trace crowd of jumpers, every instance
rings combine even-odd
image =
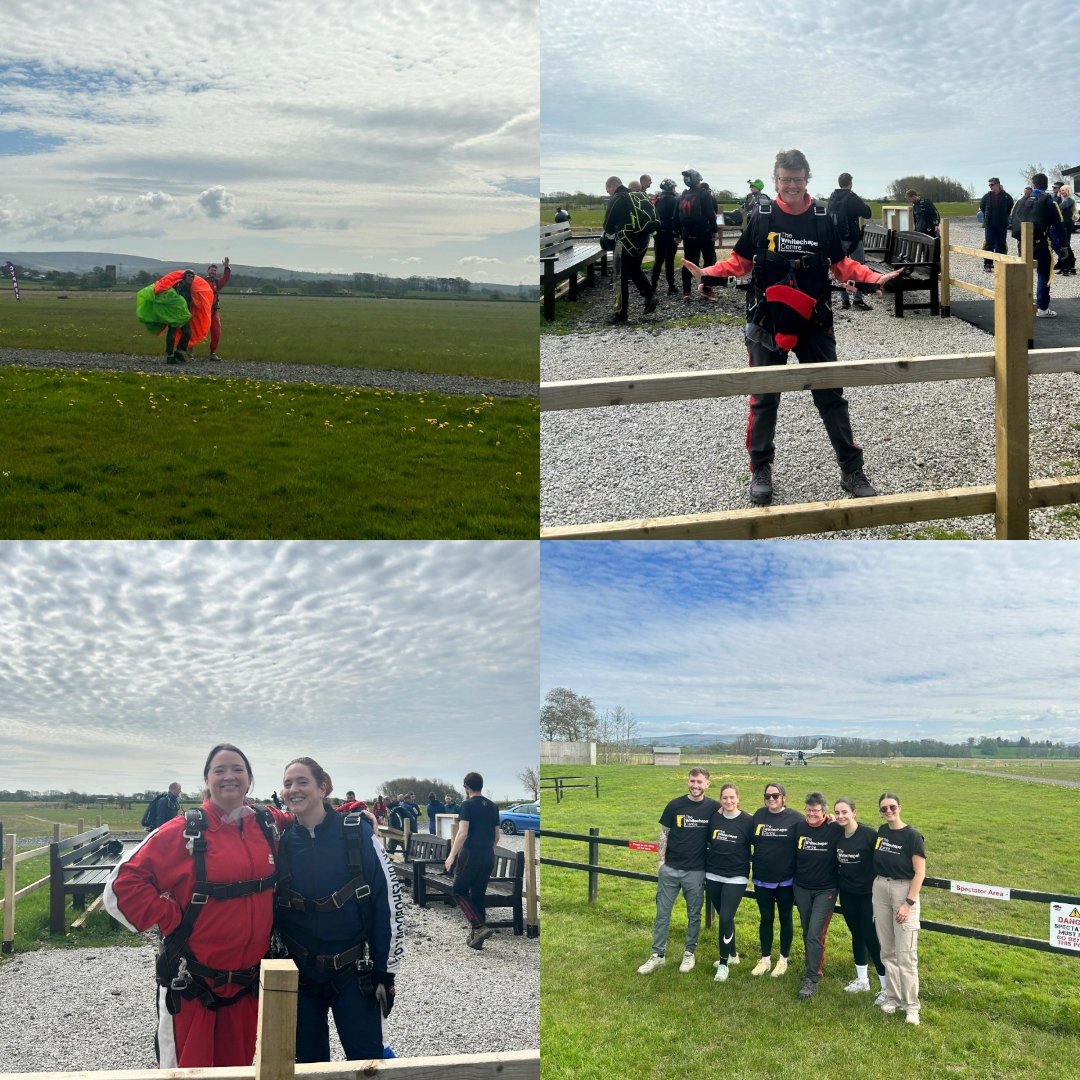
[[[807,192],[811,165],[799,149],[779,151],[771,175],[776,197],[766,196],[764,180],[751,178],[741,209],[727,216],[744,227],[729,256],[718,262],[716,242],[722,219],[715,196],[697,169],[684,170],[682,191],[673,179],[664,179],[655,198],[648,195],[653,178],[646,173],[627,187],[617,175],[606,179],[607,202],[600,245],[613,253],[614,324],[628,322],[630,284],[643,298],[645,315],[656,310],[661,276],[667,281],[667,292],[692,302],[694,283],[706,299],[735,279],[747,279],[745,337],[750,367],[784,365],[792,352],[801,364],[837,361],[832,300],[833,283],[841,286],[842,306],[868,309],[863,293],[877,293],[904,270],[876,271],[866,264],[860,220],[871,216],[871,207],[854,191],[852,174],[841,172],[829,200],[814,200]],[[1076,211],[1070,188],[1059,181],[1050,192],[1046,174],[1036,173],[1031,188],[1015,203],[994,176],[980,205],[987,252],[1006,252],[1006,231],[1019,238],[1023,221],[1033,222],[1037,317],[1055,317],[1050,305],[1050,283],[1054,273],[1073,274],[1075,262],[1070,245]],[[839,387],[815,389],[811,393],[837,459],[841,489],[857,499],[878,494],[867,474],[862,449],[854,437],[847,400]],[[746,436],[750,477],[748,495],[753,505],[768,505],[773,499],[774,440],[780,393],[752,394]],[[913,188],[906,192],[915,230],[936,236],[941,216],[932,202]],[[652,237],[655,256],[650,280],[641,267]],[[674,259],[680,240],[683,248],[680,286],[675,283]]]
[[[289,761],[272,806],[261,806],[248,797],[254,780],[249,759],[238,747],[224,742],[211,749],[204,766],[205,796],[201,804],[177,816],[179,783],[150,804],[159,821],[143,818],[150,831],[141,844],[125,853],[106,884],[103,905],[112,916],[134,932],[158,926],[156,1059],[161,1069],[251,1065],[255,1051],[259,965],[264,957],[290,957],[298,967],[296,1061],[330,1061],[328,1016],[332,1014],[347,1060],[395,1057],[383,1034],[383,1021],[392,1011],[406,943],[403,897],[391,861],[378,836],[376,815],[353,797],[336,808],[329,802],[333,786],[329,773],[310,756]],[[483,777],[472,771],[464,777],[465,800],[455,808],[459,821],[444,869],[454,873],[453,895],[470,926],[465,944],[478,951],[494,931],[485,922],[484,895],[500,833],[497,807],[482,794]]]
[[[882,792],[877,805],[885,822],[876,830],[858,821],[854,799],[846,796],[835,799],[831,815],[824,795],[815,791],[806,796],[803,814],[787,806],[785,786],[771,781],[764,786],[764,805],[751,814],[741,809],[738,786],[724,782],[718,801],[705,795],[711,783],[709,771],[695,766],[687,776],[687,793],[668,802],[660,818],[659,864],[652,952],[637,972],[647,976],[665,965],[671,913],[680,894],[686,899],[687,932],[679,970],[684,975],[694,970],[705,893],[717,911],[719,959],[715,962],[715,982],[725,982],[742,959],[736,949],[735,915],[751,881],[758,910],[760,955],[750,975],[781,978],[787,973],[794,937],[793,909],[798,909],[802,933],[804,971],[797,997],[805,1001],[815,996],[824,973],[827,932],[837,900],[851,934],[855,976],[843,989],[852,994],[871,991],[869,968],[874,968],[880,986],[872,1002],[887,1014],[902,1012],[908,1024],[920,1024],[917,942],[920,923],[920,893],[926,870],[924,838],[901,818],[900,800],[893,792]],[[775,923],[779,922],[778,956],[773,963]]]

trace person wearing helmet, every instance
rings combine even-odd
[[[617,325],[628,321],[629,285],[631,280],[644,300],[644,314],[650,314],[658,306],[655,293],[642,269],[642,262],[648,247],[650,234],[655,230],[655,210],[641,192],[628,189],[617,176],[610,176],[605,185],[609,198],[604,218],[601,245],[614,252],[613,265],[613,279],[615,310],[609,321]],[[638,228],[636,224],[644,220],[646,214],[652,218],[649,228]]]
[[[709,190],[703,186],[701,174],[697,170],[688,169],[681,173],[686,187],[679,200],[678,209],[678,229],[682,237],[684,257],[684,268],[682,272],[682,288],[684,300],[688,303],[691,299],[692,276],[685,266],[686,259],[702,267],[712,266],[716,261],[715,237],[718,230],[716,201]]]
[[[811,199],[806,190],[811,170],[801,150],[779,151],[773,168],[777,198],[755,210],[729,258],[706,269],[684,259],[684,267],[704,288],[713,278],[752,277],[747,296],[746,341],[750,366],[785,365],[792,350],[800,363],[833,362],[837,357],[832,313],[830,277],[853,288],[854,281],[880,285],[901,274],[900,270],[882,275],[846,256],[838,233],[825,204]],[[865,473],[862,448],[854,441],[847,402],[841,388],[813,389],[812,395],[834,450],[841,472],[841,487],[857,498],[877,495]],[[755,505],[768,505],[773,497],[772,466],[775,454],[774,438],[780,393],[751,395],[746,440],[751,469],[750,498]]]
[[[749,192],[744,198],[742,206],[744,213],[744,218],[748,219],[753,210],[758,207],[769,203],[769,198],[764,192],[764,181],[760,179],[748,180]]]
[[[674,280],[674,259],[678,243],[678,202],[676,181],[667,177],[660,184],[660,190],[655,203],[659,224],[654,241],[654,260],[651,277],[651,284],[655,294],[661,274],[665,275],[667,282],[669,295],[677,294],[678,290]]]
[[[191,333],[190,321],[180,326],[168,326],[165,333],[166,349],[166,363],[184,363],[189,358],[187,351],[190,343]],[[191,290],[195,275],[194,271],[190,269],[185,269],[181,278],[173,285],[173,289],[185,300],[190,311],[192,303]]]

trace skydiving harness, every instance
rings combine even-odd
[[[350,879],[336,891],[318,899],[310,899],[289,887],[292,878],[287,851],[286,834],[295,824],[288,826],[283,836],[278,859],[279,880],[275,903],[278,908],[288,908],[307,913],[323,913],[341,909],[354,898],[359,906],[362,926],[360,940],[352,947],[339,954],[317,955],[278,929],[276,933],[300,970],[300,979],[308,989],[327,995],[332,1002],[354,978],[364,996],[372,996],[375,990],[371,944],[371,933],[374,919],[371,890],[363,872],[361,813],[349,813],[342,819]],[[329,980],[311,977],[324,975],[328,972],[334,972]]]
[[[747,321],[768,329],[767,305],[765,298],[765,288],[782,283],[798,289],[795,274],[802,271],[819,271],[826,287],[816,303],[813,319],[816,323],[820,318],[819,309],[825,304],[829,295],[828,280],[831,264],[828,257],[830,220],[826,202],[814,199],[811,207],[817,239],[817,252],[793,258],[767,249],[767,239],[773,205],[771,201],[756,208],[754,217],[760,217],[759,247],[763,234],[766,241],[766,249],[757,251],[753,258],[752,283],[747,312]]]
[[[220,883],[207,881],[205,864],[207,816],[201,807],[188,809],[184,814],[186,846],[195,861],[195,882],[191,899],[177,928],[162,941],[156,957],[157,983],[167,989],[166,999],[168,1010],[173,1015],[179,1012],[181,999],[197,999],[207,1009],[214,1010],[231,1005],[250,993],[257,993],[259,965],[235,971],[225,971],[211,968],[196,961],[187,948],[187,943],[201,913],[208,902],[233,899],[272,889],[277,881],[277,872],[265,878],[231,883]],[[279,837],[271,814],[263,806],[253,806],[253,811],[272,854],[276,855]],[[240,992],[230,997],[219,997],[213,990],[225,986],[240,986]]]

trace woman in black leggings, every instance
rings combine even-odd
[[[885,998],[885,967],[881,960],[879,943],[874,922],[872,892],[874,876],[873,861],[876,833],[872,828],[857,821],[855,805],[851,798],[843,797],[835,800],[834,809],[836,823],[843,827],[844,833],[837,845],[839,884],[839,901],[842,913],[851,935],[856,978],[843,988],[846,992],[870,992],[869,963],[873,963],[880,985],[874,1004],[880,1004]]]
[[[795,862],[795,828],[804,816],[785,806],[786,792],[782,784],[771,782],[765,788],[765,805],[754,813],[753,860],[752,880],[760,914],[759,934],[762,958],[750,973],[759,976],[770,970],[775,918],[779,912],[780,932],[780,955],[771,976],[780,977],[787,971],[789,955],[794,936],[793,919],[794,896],[793,885]]]
[[[739,793],[735,784],[728,782],[721,787],[720,808],[713,814],[709,826],[709,846],[707,858],[705,885],[709,898],[719,916],[719,959],[716,963],[715,981],[722,982],[729,978],[729,967],[739,963],[735,942],[735,915],[746,889],[749,879],[751,842],[754,826],[752,815],[739,809]]]

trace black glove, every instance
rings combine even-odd
[[[375,985],[375,997],[381,1009],[384,1018],[388,1017],[393,1007],[395,995],[395,975],[377,971],[372,974]]]

